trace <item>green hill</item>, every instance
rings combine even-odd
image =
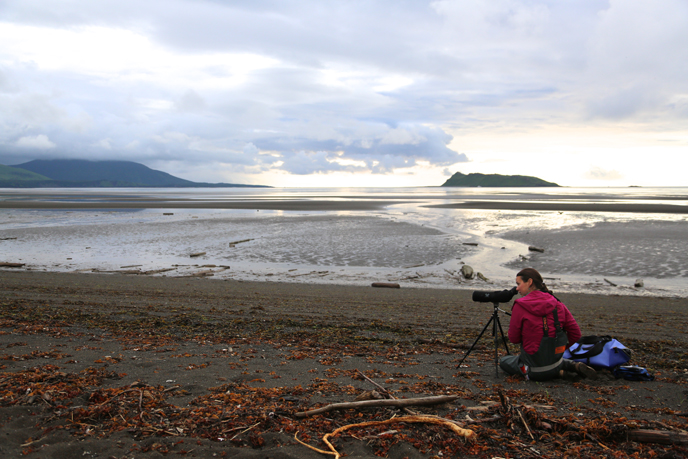
[[[129,161],[98,161],[58,159],[54,160],[36,160],[6,168],[21,171],[28,177],[22,180],[9,176],[5,179],[0,174],[0,187],[20,187],[25,188],[44,187],[261,187],[257,185],[248,185],[225,183],[214,183],[194,182],[176,177],[167,173],[151,169],[144,165]]]
[[[56,181],[79,182],[105,181],[130,183],[134,185],[163,187],[190,186],[193,182],[175,177],[164,172],[154,170],[138,163],[127,161],[98,161],[76,160],[36,160],[14,166],[48,177]]]
[[[457,172],[445,182],[442,186],[447,187],[559,187],[557,183],[548,182],[538,178],[529,176],[513,175],[509,176],[505,175],[472,173],[467,175]]]
[[[31,171],[14,167],[0,165],[0,181],[38,181],[49,180],[49,178]]]

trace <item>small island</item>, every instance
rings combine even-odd
[[[465,174],[458,172],[454,174],[441,186],[446,187],[559,187],[557,183],[548,182],[538,178],[530,176],[514,175],[486,174],[477,173]]]

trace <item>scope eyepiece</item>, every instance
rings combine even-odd
[[[496,291],[492,292],[482,291],[474,291],[472,296],[472,300],[476,302],[506,303],[510,301],[515,296],[518,288],[514,287],[509,290]]]

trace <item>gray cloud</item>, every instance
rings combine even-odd
[[[685,93],[688,68],[688,30],[685,26],[688,21],[688,3],[678,0],[664,1],[660,7],[637,0],[632,0],[627,2],[613,2],[611,7],[599,13],[599,21],[588,42],[589,52],[588,66],[584,75],[590,84],[590,95],[587,106],[590,116],[617,119],[644,118],[649,113],[659,111],[670,118],[685,118],[685,114],[672,109],[672,101],[676,93]]]
[[[669,130],[685,125],[688,114],[688,46],[688,4],[679,0],[650,4],[640,0],[616,1],[581,0],[577,2],[500,0],[490,1],[365,2],[152,0],[144,2],[125,0],[54,2],[43,0],[7,0],[1,8],[3,25],[29,28],[27,38],[49,32],[54,41],[84,34],[96,40],[105,29],[122,42],[100,44],[108,53],[92,51],[83,40],[75,40],[81,52],[65,65],[40,53],[50,42],[34,48],[13,28],[13,40],[0,50],[0,163],[13,164],[36,158],[65,156],[98,159],[124,159],[194,171],[196,180],[219,180],[219,167],[256,184],[260,173],[272,171],[298,175],[336,172],[390,174],[420,166],[436,168],[445,175],[470,158],[457,150],[463,133],[519,130],[523,126],[563,124],[585,126],[592,119],[619,120],[667,126]]]
[[[300,175],[318,174],[334,172],[351,172],[362,171],[366,168],[353,166],[345,166],[333,161],[338,158],[331,153],[322,151],[310,152],[300,151],[293,153],[288,153],[283,156],[284,162],[280,169],[293,174]]]
[[[468,161],[467,157],[452,150],[446,146],[453,138],[440,129],[433,129],[422,126],[401,126],[394,128],[380,124],[372,126],[361,127],[333,133],[331,139],[321,140],[274,135],[255,142],[261,150],[277,152],[284,164],[279,168],[295,174],[320,173],[331,171],[390,173],[397,169],[410,168],[422,161],[437,165],[448,165]],[[364,163],[356,166],[344,166],[340,164],[342,160]],[[366,131],[364,138],[353,134]]]
[[[206,106],[205,100],[196,92],[189,88],[175,103],[175,105],[178,110],[184,112],[194,112],[203,110]]]

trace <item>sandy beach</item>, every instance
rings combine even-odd
[[[583,457],[685,457],[688,368],[685,330],[688,323],[688,299],[574,294],[559,295],[577,319],[585,335],[612,335],[633,350],[631,363],[646,367],[657,377],[652,383],[627,381],[603,372],[599,380],[529,382],[495,373],[492,329],[476,340],[493,313],[493,304],[473,303],[470,290],[408,289],[246,282],[228,280],[93,274],[74,274],[3,270],[0,274],[0,448],[3,457],[71,458],[76,457],[162,457],[174,453],[190,457],[249,457],[304,458],[329,457],[298,442],[294,436],[320,450],[329,450],[321,438],[338,428],[361,422],[388,421],[380,426],[355,427],[332,438],[335,449],[347,457]],[[389,418],[409,415],[396,407],[352,408],[299,418],[297,414],[333,403],[350,402],[371,389],[397,399],[445,396],[456,397],[442,404],[410,408],[417,415],[451,419],[473,433],[464,439],[442,424],[389,422]],[[665,445],[637,437],[639,431],[665,432]],[[505,333],[509,316],[498,312]]]

